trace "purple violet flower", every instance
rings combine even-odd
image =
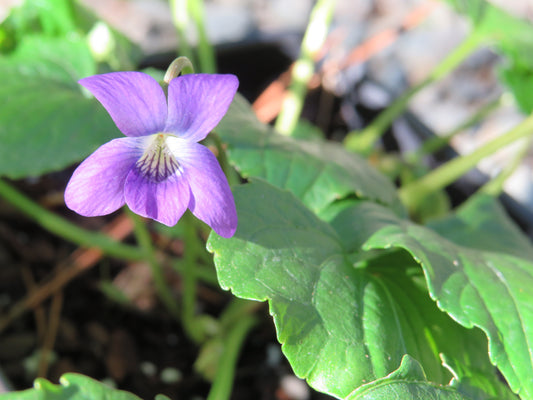
[[[148,75],[140,72],[115,72],[81,79],[79,83],[91,91],[106,109],[117,126],[126,137],[115,139],[101,146],[76,169],[67,186],[65,193],[65,202],[70,209],[84,216],[97,216],[112,213],[125,204],[134,212],[142,216],[151,218],[169,226],[175,225],[188,207],[197,218],[205,222],[219,235],[225,237],[233,236],[237,227],[237,216],[233,196],[225,176],[214,154],[206,147],[199,144],[219,122],[226,112],[237,90],[239,80],[233,75],[199,74],[185,75],[171,80],[168,87],[168,108],[165,94],[157,81]]]

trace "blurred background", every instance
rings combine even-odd
[[[320,64],[323,73],[314,87],[325,91],[320,99],[315,99],[315,107],[309,105],[304,116],[324,130],[332,131],[336,110],[339,124],[346,124],[349,130],[361,127],[375,114],[371,111],[384,108],[396,97],[409,88],[424,80],[439,63],[464,40],[471,28],[471,22],[445,2],[417,0],[337,0],[331,27]],[[216,46],[219,71],[237,74],[241,81],[241,92],[253,103],[269,85],[282,74],[299,55],[301,40],[306,29],[313,0],[284,1],[280,0],[209,0],[205,2],[205,26],[209,42]],[[507,90],[498,78],[498,68],[507,61],[492,48],[485,46],[477,50],[452,74],[426,88],[411,100],[409,109],[432,133],[444,135],[462,124],[490,101],[496,101]],[[175,55],[180,43],[174,24],[170,5],[164,0],[80,0],[79,3],[96,15],[105,24],[123,35],[137,47],[139,65],[164,68]],[[453,148],[462,155],[512,127],[524,117],[510,98],[503,98],[495,111],[451,140]],[[506,183],[506,191],[518,202],[533,210],[532,159],[530,155]],[[533,2],[529,0],[492,0],[488,1],[525,21],[533,22]],[[512,147],[479,164],[480,171],[493,177],[500,172],[516,149]],[[271,90],[256,105],[260,117],[268,121],[274,120],[277,108],[271,104],[282,101],[279,92]],[[99,46],[105,48],[107,34],[103,24],[96,24],[91,33],[91,43],[96,52]],[[415,146],[405,131],[405,121],[399,120],[396,125],[403,152]],[[186,39],[194,46],[198,41],[197,33],[190,20]],[[7,1],[1,15],[6,18],[10,7],[22,3]],[[369,108],[371,115],[360,115],[358,108]],[[479,183],[483,178],[472,173],[471,179]],[[468,1],[458,0],[459,8],[468,6]],[[344,126],[336,133],[342,136]]]

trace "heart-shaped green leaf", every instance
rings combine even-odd
[[[493,370],[486,354],[486,340],[480,332],[465,330],[440,311],[429,298],[419,266],[407,252],[400,251],[371,254],[361,253],[354,256],[332,227],[309,210],[292,194],[259,180],[234,189],[234,194],[239,214],[239,226],[234,238],[224,239],[212,233],[207,246],[214,253],[219,283],[239,297],[261,301],[268,300],[282,347],[296,374],[307,379],[312,386],[321,391],[343,398],[360,386],[384,377],[397,369],[404,355],[409,354],[423,364],[430,381],[446,384],[452,376],[441,364],[439,353],[444,353],[458,365],[478,368],[484,372]],[[352,221],[362,220],[356,215],[376,217],[381,211],[382,221],[399,221],[390,209],[368,202],[355,202],[356,211],[346,207]],[[364,231],[358,239],[361,243],[382,225],[367,224],[360,227]]]

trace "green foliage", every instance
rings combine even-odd
[[[398,247],[407,250],[421,265],[425,273],[430,295],[438,304],[440,308],[450,314],[458,322],[467,328],[478,326],[488,335],[491,360],[500,370],[508,381],[512,389],[527,398],[532,398],[533,388],[530,377],[533,376],[533,361],[530,356],[530,344],[533,339],[532,333],[529,328],[533,323],[533,316],[529,310],[530,297],[527,289],[533,285],[533,264],[528,260],[497,252],[488,247],[483,251],[449,242],[430,229],[408,223],[387,226],[378,231],[363,245],[367,249]]]
[[[212,234],[207,246],[214,254],[220,285],[239,297],[268,302],[283,350],[297,375],[305,378],[315,388],[340,398],[361,399],[413,398],[474,399],[514,399],[514,394],[498,379],[493,363],[498,367],[513,389],[525,399],[533,398],[530,378],[533,374],[531,354],[533,316],[529,311],[530,296],[527,289],[533,285],[532,247],[492,197],[476,196],[455,214],[426,227],[406,220],[387,185],[375,185],[385,180],[374,170],[369,180],[361,177],[370,167],[360,159],[331,144],[281,137],[255,121],[243,101],[238,101],[217,130],[228,144],[230,162],[252,182],[234,189],[240,223],[236,235],[228,240]],[[342,181],[339,175],[352,173],[355,168],[360,174],[348,181]],[[316,176],[305,185],[295,178],[300,175]],[[325,168],[327,158],[335,167]]]
[[[103,107],[93,99],[87,97],[76,82],[82,77],[96,74],[96,67],[85,41],[81,39],[73,39],[68,41],[61,39],[47,39],[37,36],[26,38],[12,54],[0,58],[0,73],[3,79],[0,95],[5,101],[0,113],[0,175],[16,178],[39,175],[48,172],[62,169],[88,155],[100,145],[120,134]]]
[[[72,9],[72,2],[68,0],[42,1],[37,0],[26,0],[11,9],[8,16],[0,25],[0,53],[7,53],[15,49],[20,43],[24,41],[24,37],[33,34],[39,34],[45,37],[63,37],[76,31],[74,16]]]
[[[408,223],[399,219],[388,209],[372,202],[353,202],[351,206],[343,208],[329,224],[318,219],[291,194],[275,188],[262,181],[236,188],[235,195],[241,221],[235,238],[228,240],[212,235],[207,245],[214,252],[220,284],[240,297],[257,300],[268,300],[283,350],[297,374],[308,379],[309,383],[319,390],[343,398],[360,385],[385,377],[398,367],[403,356],[409,354],[421,362],[432,382],[444,384],[452,377],[441,365],[440,354],[445,354],[472,377],[479,375],[488,376],[495,391],[500,389],[486,353],[487,344],[478,331],[464,330],[439,310],[429,298],[414,261],[407,253],[359,253],[353,258],[350,253],[353,248],[389,226],[401,226]],[[349,243],[346,237],[352,237],[354,244]]]
[[[108,400],[141,400],[140,398],[128,392],[114,389],[88,377],[80,374],[70,373],[66,373],[60,379],[60,385],[55,385],[44,379],[40,378],[35,380],[33,389],[0,395],[0,400],[91,400],[95,399]],[[159,400],[171,400],[163,395],[159,395],[154,399]]]

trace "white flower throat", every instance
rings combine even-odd
[[[157,133],[148,137],[148,145],[141,158],[136,162],[135,166],[144,177],[150,180],[158,183],[166,179],[180,169],[180,165],[170,150],[166,142],[166,137],[169,135],[162,133]]]

